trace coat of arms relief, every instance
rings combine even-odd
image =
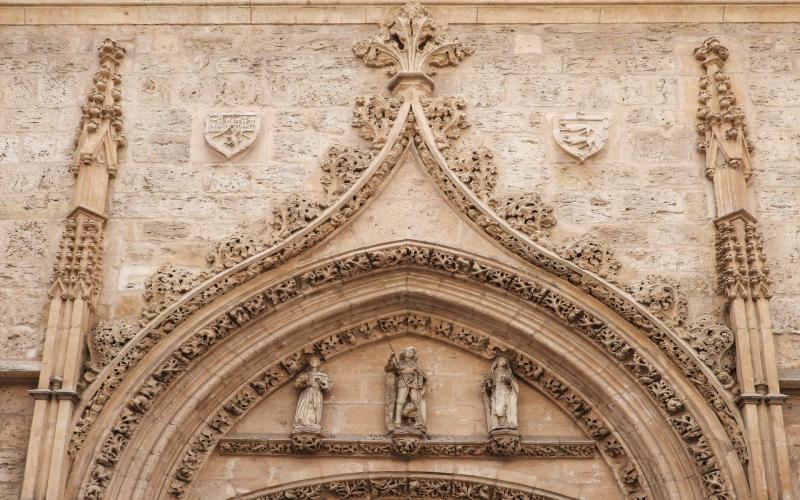
[[[206,115],[204,136],[209,145],[214,149],[229,159],[248,149],[252,146],[260,131],[261,121],[260,115],[248,112],[226,112]]]
[[[561,116],[553,120],[553,132],[556,143],[568,154],[576,159],[581,163],[601,150],[606,144],[609,136],[610,118],[603,114],[588,114],[577,112]]]

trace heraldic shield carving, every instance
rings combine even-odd
[[[220,113],[206,115],[204,137],[212,148],[224,155],[229,159],[251,147],[260,131],[261,117],[255,113],[243,113]]]
[[[607,115],[597,114],[586,114],[578,112],[565,115],[554,120],[553,132],[556,142],[562,149],[581,163],[604,148],[609,136],[610,120]]]

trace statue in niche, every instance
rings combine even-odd
[[[487,424],[490,433],[502,430],[517,430],[517,402],[519,387],[514,375],[509,358],[501,355],[495,358],[491,366],[491,374],[484,378],[481,385],[486,414]]]
[[[427,387],[427,378],[418,366],[416,349],[410,346],[402,349],[399,354],[392,353],[386,364],[387,379],[385,391],[386,405],[386,424],[390,433],[401,434],[426,434],[426,409],[424,397]]]
[[[297,404],[292,433],[321,433],[321,419],[322,415],[323,393],[332,389],[332,382],[329,376],[320,370],[321,360],[316,356],[308,356],[308,368],[297,377],[294,384],[296,389],[301,391]]]

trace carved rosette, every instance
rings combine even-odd
[[[368,67],[388,67],[388,75],[394,75],[401,73],[423,73],[429,76],[435,74],[431,67],[441,67],[458,64],[467,56],[473,53],[473,49],[463,44],[458,39],[447,36],[445,27],[432,19],[427,9],[414,2],[405,5],[394,19],[382,24],[380,31],[367,39],[354,44],[354,53],[363,60]]]
[[[618,272],[621,268],[621,263],[615,258],[612,248],[600,239],[591,235],[583,235],[585,236],[573,238],[563,244],[558,253],[564,258],[574,263],[582,268],[597,274],[602,277],[614,282]]]
[[[672,278],[655,275],[649,275],[643,279],[630,284],[627,288],[636,301],[643,305],[657,317],[672,327],[682,326],[686,322],[688,302],[679,282]]]
[[[743,110],[736,105],[736,97],[731,85],[730,78],[721,71],[728,56],[728,50],[715,38],[710,38],[694,51],[695,57],[708,73],[700,79],[699,101],[702,107],[698,109],[697,116],[699,120],[697,131],[700,136],[697,149],[706,153],[706,177],[713,179],[717,170],[721,168],[740,170],[746,180],[750,178],[752,171],[749,155],[753,145],[746,137],[747,130]]]
[[[372,142],[372,149],[380,149],[385,143],[397,117],[403,102],[402,96],[386,96],[374,95],[372,96],[360,96],[356,98],[353,113],[352,126],[358,129],[360,136]]]

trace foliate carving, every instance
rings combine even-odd
[[[615,258],[612,248],[600,239],[591,235],[583,235],[585,236],[573,238],[563,244],[558,253],[564,258],[574,263],[583,269],[590,271],[613,282],[618,272],[621,268],[621,263]]]
[[[352,126],[358,128],[360,136],[371,141],[373,149],[380,149],[386,142],[390,131],[398,115],[403,102],[402,96],[390,96],[374,95],[370,96],[360,96],[356,98],[353,113]]]
[[[643,305],[657,317],[672,327],[684,325],[687,317],[687,298],[680,284],[673,278],[655,275],[648,275],[647,277],[631,284],[627,288],[636,301]]]
[[[437,96],[433,97],[424,97],[420,98],[424,113],[435,139],[436,145],[440,150],[446,150],[450,145],[450,140],[458,139],[461,135],[464,129],[468,128],[470,125],[463,110],[466,106],[466,101],[462,98],[450,96]]]
[[[106,38],[99,49],[101,69],[95,73],[92,87],[88,94],[87,102],[81,109],[80,134],[77,139],[76,150],[71,167],[72,174],[77,175],[81,168],[96,165],[105,167],[110,175],[115,176],[117,169],[117,149],[126,145],[125,137],[121,135],[122,125],[121,91],[117,88],[121,83],[121,77],[117,72],[121,60],[125,54],[125,49],[110,38]]]
[[[555,500],[553,496],[541,493],[534,489],[519,485],[486,480],[480,478],[447,474],[421,473],[371,473],[367,475],[351,475],[340,478],[320,480],[271,488],[252,494],[234,497],[237,500],[242,500],[337,499],[420,498],[446,498],[456,500],[490,499],[495,500]]]
[[[581,164],[588,158],[599,152],[605,146],[609,136],[610,120],[607,115],[589,114],[578,112],[565,115],[553,121],[553,133],[556,143],[571,156],[578,159]]]
[[[733,349],[734,341],[734,334],[727,326],[722,324],[713,316],[701,316],[688,329],[687,340],[703,362],[712,369],[724,387],[731,388],[735,383],[733,372],[735,368],[735,362]]]
[[[700,136],[697,149],[706,153],[706,176],[712,180],[718,169],[725,168],[740,170],[746,180],[750,178],[752,171],[749,155],[753,145],[746,137],[747,132],[744,111],[736,105],[736,97],[733,91],[729,77],[721,71],[728,56],[728,50],[715,38],[710,38],[694,51],[695,58],[700,61],[707,74],[700,79],[699,101],[702,107],[698,109],[697,116],[699,120],[697,131]]]
[[[230,268],[266,249],[266,244],[259,238],[251,234],[243,232],[238,232],[217,242],[211,246],[205,259],[212,265],[212,272],[217,273]]]
[[[373,157],[372,152],[362,150],[358,147],[336,145],[330,148],[326,160],[321,164],[322,175],[321,182],[325,190],[328,205],[333,202],[341,196],[358,180],[369,165]]]
[[[447,36],[445,27],[431,18],[428,11],[417,3],[412,2],[405,5],[394,19],[381,24],[379,32],[366,39],[355,44],[353,50],[358,57],[362,58],[368,67],[389,67],[388,74],[423,72],[428,75],[435,74],[429,67],[441,67],[458,64],[467,56],[473,53],[473,49],[461,43],[458,39]]]
[[[101,230],[104,223],[102,219],[89,214],[83,211],[79,212],[64,221],[64,229],[56,256],[49,294],[52,298],[60,296],[64,300],[79,298],[88,302],[93,309],[99,296],[101,280],[103,256],[103,235]]]
[[[115,320],[113,321],[101,321],[90,330],[87,340],[87,345],[89,352],[89,358],[85,364],[84,379],[88,382],[92,382],[100,371],[104,367],[117,355],[122,348],[139,330],[139,326],[137,322],[126,320]]]
[[[512,227],[524,233],[534,240],[549,237],[550,230],[556,223],[552,207],[546,204],[538,193],[526,193],[521,195],[511,196],[497,202],[497,213],[509,222]]]
[[[448,158],[447,165],[470,190],[484,203],[490,204],[496,184],[497,170],[494,161],[493,153],[486,147],[478,147],[454,154],[452,149],[448,150]]]
[[[154,274],[145,280],[145,289],[143,297],[147,303],[142,313],[144,318],[151,319],[173,302],[194,288],[198,283],[198,276],[189,270],[178,267],[172,264],[166,264],[159,267]]]
[[[320,204],[302,195],[294,193],[273,209],[273,218],[271,224],[273,232],[272,243],[284,240],[294,233],[302,229],[321,214],[321,208]]]
[[[255,113],[239,112],[235,113],[216,113],[207,115],[205,119],[205,129],[204,136],[207,142],[213,149],[222,154],[228,159],[232,158],[252,146],[259,133],[261,124],[261,116]]]
[[[464,457],[509,456],[532,459],[543,458],[568,458],[583,459],[597,457],[597,446],[594,441],[569,438],[552,438],[523,440],[518,433],[511,433],[506,436],[494,435],[488,440],[461,440],[449,438],[433,438],[425,439],[417,437],[387,438],[370,436],[360,439],[326,438],[315,434],[311,441],[304,439],[297,444],[294,433],[289,439],[229,436],[220,440],[217,449],[221,455],[232,455],[287,456],[310,453],[321,456],[376,457]]]

